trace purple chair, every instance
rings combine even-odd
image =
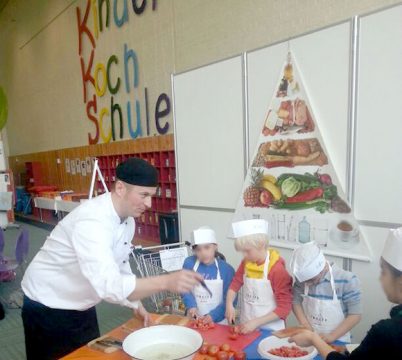
[[[15,279],[16,275],[15,271],[19,266],[23,267],[26,258],[29,252],[29,233],[27,229],[23,229],[19,235],[17,239],[15,251],[15,259],[9,259],[4,258],[0,263],[0,282],[11,281]]]
[[[26,258],[27,258],[29,251],[29,234],[28,230],[24,229],[23,229],[20,234],[17,240],[15,254],[15,258],[18,264],[18,265],[22,265]]]
[[[4,235],[3,229],[0,226],[0,263],[3,258],[3,253],[5,244]]]

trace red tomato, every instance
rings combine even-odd
[[[240,351],[238,353],[237,351],[234,355],[234,360],[246,360],[246,354],[244,352]]]
[[[203,318],[199,318],[192,320],[190,323],[190,327],[200,330],[207,330],[211,329],[215,327],[215,324],[212,322],[208,322],[207,319]]]
[[[216,356],[219,351],[219,347],[216,345],[210,345],[208,349],[208,354],[211,356]]]
[[[230,345],[228,344],[222,344],[220,348],[221,350],[226,352],[230,352]]]
[[[240,327],[238,326],[232,326],[230,329],[231,333],[235,334],[239,334],[240,332]]]
[[[237,340],[239,336],[237,333],[233,333],[229,335],[229,339],[233,340]]]
[[[229,360],[229,354],[225,351],[219,351],[216,356],[218,360]]]
[[[199,352],[199,353],[204,355],[208,353],[208,346],[207,344],[203,344],[200,349]]]

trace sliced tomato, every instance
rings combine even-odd
[[[200,349],[199,352],[200,354],[205,355],[208,353],[208,346],[207,344],[203,344]]]
[[[233,333],[229,335],[229,339],[233,340],[237,340],[239,336],[239,334],[235,333]]]
[[[216,358],[219,360],[229,360],[229,356],[228,352],[224,351],[220,351],[216,354]]]
[[[246,356],[245,352],[239,351],[238,353],[237,351],[234,355],[234,360],[246,360]]]
[[[219,351],[219,347],[216,345],[210,345],[208,349],[208,355],[212,356],[216,356]]]
[[[230,345],[228,344],[222,344],[220,348],[222,351],[230,352],[231,348],[230,350]]]

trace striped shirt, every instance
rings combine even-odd
[[[346,316],[354,314],[362,314],[361,291],[360,282],[356,275],[340,268],[336,264],[331,264],[337,296],[341,303],[344,314]],[[317,285],[313,285],[309,287],[308,295],[312,297],[324,300],[333,299],[333,294],[330,282],[330,274],[329,270]],[[304,291],[304,283],[300,283],[296,279],[293,286],[293,304],[302,304]]]

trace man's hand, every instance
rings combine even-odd
[[[203,279],[202,275],[196,272],[187,270],[179,270],[181,271],[174,272],[164,276],[166,281],[167,289],[172,292],[187,293],[191,291],[194,287],[200,283]]]
[[[150,296],[159,292],[168,291],[176,293],[188,293],[203,280],[203,277],[199,274],[193,271],[185,270],[174,272],[166,275],[152,276],[151,277],[137,278],[135,284],[135,289],[128,297],[128,301],[136,301]]]
[[[153,322],[151,318],[150,319],[150,315],[141,303],[139,303],[139,305],[137,309],[134,309],[134,316],[138,318],[143,320],[143,324],[145,328],[146,327],[153,325]]]

